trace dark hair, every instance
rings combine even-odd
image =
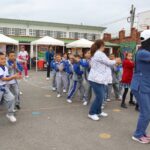
[[[141,42],[141,48],[146,50],[149,51],[150,51],[150,37],[148,40]]]
[[[103,40],[96,40],[94,44],[92,45],[91,50],[91,55],[93,56],[97,50],[101,48],[101,47],[105,45]]]
[[[8,57],[11,53],[15,53],[16,52],[12,50],[8,52]]]
[[[5,55],[3,52],[0,52],[0,56]]]

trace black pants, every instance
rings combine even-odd
[[[122,99],[122,104],[125,104],[126,97],[128,93],[129,89],[130,88],[125,88],[124,91]],[[130,94],[130,102],[133,102],[133,95],[131,91]]]
[[[50,78],[50,73],[51,69],[50,65],[47,65],[47,78]]]

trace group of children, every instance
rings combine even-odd
[[[57,98],[60,98],[65,92],[67,95],[67,101],[68,103],[72,103],[75,95],[78,94],[83,104],[84,105],[88,105],[90,102],[92,95],[92,89],[89,83],[88,79],[88,75],[90,71],[90,63],[91,55],[90,50],[86,50],[83,57],[79,56],[81,55],[77,55],[69,54],[70,55],[64,54],[62,57],[61,54],[55,54],[54,59],[51,63],[52,73],[52,89],[53,91],[57,91]],[[125,58],[121,64],[111,68],[113,81],[107,85],[105,87],[105,97],[104,102],[102,108],[107,102],[111,101],[111,97],[112,91],[113,89],[115,98],[121,101],[121,107],[123,108],[127,108],[127,106],[125,102],[130,86],[131,81],[134,70],[134,63],[132,59],[132,53],[126,53]],[[138,110],[138,106],[137,106],[135,101],[133,100],[133,96],[131,92],[130,93],[130,99],[129,104],[132,105],[136,105]],[[110,58],[111,60],[115,60],[115,56],[114,54],[110,54]]]
[[[90,54],[90,50],[87,50],[84,55],[84,59],[82,59],[80,55],[75,55],[69,54],[69,56],[66,55],[68,54],[64,54],[62,58],[61,54],[56,54],[53,61],[51,63],[52,72],[53,82],[52,89],[57,91],[57,97],[59,98],[61,97],[63,93],[67,93],[67,101],[68,103],[72,103],[74,96],[75,96],[77,92],[80,98],[83,103],[83,105],[87,105],[89,102],[91,98],[92,91],[87,79],[89,71],[90,71],[90,60],[91,56]]]
[[[18,110],[20,110],[20,94],[19,89],[18,80],[22,79],[21,73],[23,70],[23,68],[21,64],[17,61],[15,52],[13,51],[9,51],[7,58],[6,55],[4,53],[0,52],[0,103],[1,105],[5,104],[8,112],[6,116],[12,123],[16,122],[17,120],[15,116],[15,112]]]
[[[67,94],[67,102],[72,104],[74,98],[77,93],[81,101],[85,106],[89,104],[92,96],[92,89],[89,83],[88,79],[88,75],[90,71],[90,66],[91,54],[90,50],[86,50],[83,57],[77,54],[76,55],[70,54],[69,55],[65,54],[62,57],[61,54],[56,54],[53,61],[51,62],[52,74],[52,90],[57,92],[57,98],[63,97],[63,93]],[[16,56],[14,51],[10,51],[7,58],[1,51],[0,54],[0,104],[4,104],[5,102],[8,112],[6,116],[12,122],[16,122],[15,113],[17,109],[20,110],[20,101],[19,90],[18,79],[22,79],[21,73],[23,70],[23,66],[17,61]],[[132,53],[127,53],[124,60],[122,64],[116,66],[111,68],[112,72],[113,82],[105,86],[105,97],[103,105],[104,108],[105,103],[111,101],[112,88],[116,99],[122,100],[121,105],[122,108],[127,108],[125,101],[129,90],[134,70],[134,63],[132,59]],[[129,105],[136,105],[136,110],[139,107],[135,103],[133,99],[133,95],[130,91],[130,98]],[[111,54],[109,59],[114,60],[115,59],[115,55]],[[124,91],[122,95],[123,88]]]

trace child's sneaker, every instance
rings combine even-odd
[[[109,102],[112,100],[108,99],[105,101]]]
[[[122,102],[121,107],[127,109],[128,108],[124,102],[123,104]]]
[[[18,120],[13,116],[15,115],[9,115],[7,114],[6,116],[9,120],[10,122],[14,123]]]
[[[101,117],[108,117],[108,114],[104,112],[103,111],[102,113],[98,115]]]
[[[96,121],[98,121],[100,119],[96,114],[94,115],[90,115],[89,113],[88,117],[93,120]]]
[[[66,93],[67,92],[64,88],[63,91],[63,93]]]
[[[13,113],[16,113],[18,111],[15,109],[14,108]]]
[[[53,89],[51,90],[56,91],[56,88],[54,87],[51,88]]]
[[[85,100],[83,103],[84,106],[87,106],[88,104],[87,100],[86,102]]]
[[[19,91],[21,92],[18,94],[23,95],[23,92]]]
[[[68,103],[72,103],[72,100],[68,99],[67,100]]]
[[[57,98],[60,98],[61,96],[61,94],[57,94]]]
[[[144,136],[140,138],[137,138],[133,136],[132,137],[133,140],[143,144],[149,144],[150,142],[150,140],[149,140],[145,137]]]
[[[21,109],[20,105],[16,105],[15,107],[18,111],[19,110]]]
[[[46,80],[50,80],[49,76],[48,78],[47,76]]]

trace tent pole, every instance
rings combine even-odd
[[[38,71],[38,67],[37,69],[38,65],[37,67],[38,61],[37,63],[38,59],[38,57],[37,59],[38,55],[37,44],[36,46],[36,73]]]
[[[31,58],[31,53],[33,44],[32,46],[30,42],[30,71],[32,69],[32,65],[31,61],[32,59]]]

